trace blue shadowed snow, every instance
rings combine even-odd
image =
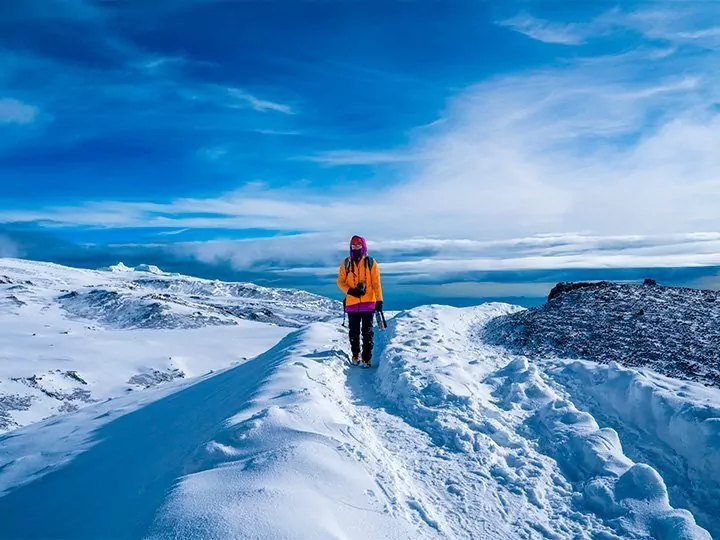
[[[72,538],[76,539],[121,538],[140,538],[148,532],[157,511],[179,477],[194,471],[193,454],[211,440],[226,420],[246,407],[262,381],[272,373],[287,354],[288,349],[298,342],[298,333],[293,333],[282,340],[275,348],[244,364],[209,378],[104,425],[92,434],[93,446],[66,465],[41,476],[0,498],[0,537],[18,539]],[[18,433],[0,438],[1,448]]]

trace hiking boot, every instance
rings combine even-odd
[[[360,359],[359,354],[358,355],[354,355],[351,360],[351,362],[353,365],[357,365],[360,363]]]
[[[371,360],[369,359],[363,359],[362,362],[362,367],[367,368],[371,367]]]

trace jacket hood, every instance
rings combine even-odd
[[[365,239],[361,236],[356,235],[352,237],[350,241],[351,246],[354,241],[358,240],[362,243],[363,247],[361,255],[361,257],[363,257],[367,255],[367,244]],[[352,249],[350,249],[350,254],[352,258],[353,253]]]

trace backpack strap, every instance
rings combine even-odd
[[[371,271],[375,261],[373,258],[369,256],[365,256],[365,262],[366,268]],[[344,262],[346,275],[348,273],[349,273],[352,265],[352,261],[350,257],[347,257]]]

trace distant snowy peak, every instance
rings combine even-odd
[[[117,263],[117,264],[102,268],[99,270],[117,273],[144,272],[160,275],[169,275],[163,271],[158,267],[154,265],[141,264],[135,267],[130,267],[126,265],[122,262]]]
[[[167,274],[158,267],[154,265],[141,264],[136,267],[135,266],[135,271],[142,272],[146,272],[156,274]]]
[[[116,264],[106,267],[100,268],[101,271],[118,272],[130,272],[134,271],[134,268],[126,266],[122,261]]]

